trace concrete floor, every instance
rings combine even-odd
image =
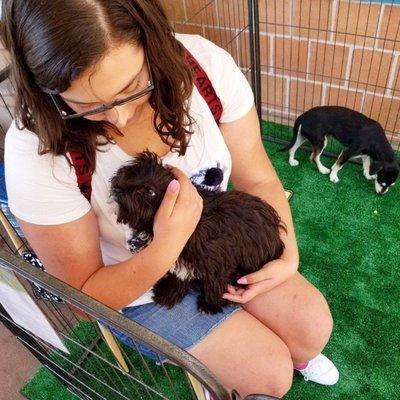
[[[0,400],[19,400],[26,399],[19,392],[19,391],[26,381],[33,375],[40,365],[39,361],[22,345],[4,325],[0,321]]]

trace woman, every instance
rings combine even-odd
[[[16,89],[16,119],[6,137],[6,177],[10,208],[17,218],[28,240],[50,273],[151,329],[187,350],[210,368],[228,389],[237,389],[242,396],[252,393],[265,393],[280,397],[290,389],[294,367],[300,370],[306,378],[324,384],[334,384],[338,378],[337,370],[329,360],[320,354],[331,334],[332,320],[327,303],[319,291],[297,272],[299,258],[290,210],[281,184],[263,148],[251,88],[231,57],[223,50],[197,35],[174,35],[158,0],[49,0],[6,1],[3,37],[12,57],[12,71]],[[151,286],[169,270],[195,228],[202,212],[202,201],[187,175],[194,179],[207,169],[216,166],[224,172],[223,189],[230,177],[236,188],[260,196],[275,207],[288,228],[282,237],[286,247],[282,257],[265,265],[260,271],[241,278],[237,284],[247,283],[246,288],[228,287],[224,297],[237,304],[228,306],[221,313],[211,316],[197,313],[194,293],[187,295],[182,302],[169,311],[151,303]],[[146,148],[156,153],[172,166],[175,178],[168,187],[154,223],[154,241],[140,252],[131,252],[128,241],[131,233],[127,227],[117,223],[109,195],[109,179],[122,164]],[[191,70],[184,56],[184,48],[190,51],[207,73],[222,103],[223,111],[218,127],[206,102],[193,86]],[[90,204],[77,186],[77,177],[67,155],[77,149],[87,161],[92,175],[92,193]]]

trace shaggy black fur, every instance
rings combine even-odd
[[[264,201],[257,197],[238,191],[213,191],[196,187],[203,199],[203,212],[195,231],[189,239],[176,264],[154,287],[154,301],[170,308],[180,301],[193,285],[200,289],[198,304],[199,310],[210,313],[218,313],[227,301],[220,296],[227,291],[227,284],[235,284],[239,277],[258,270],[266,263],[281,256],[284,246],[280,236],[280,229],[286,230],[276,211]],[[111,193],[118,205],[117,222],[128,224],[134,232],[145,232],[152,237],[154,218],[169,183],[175,177],[163,167],[159,158],[153,153],[147,151],[140,154],[134,161],[120,168],[111,180]]]

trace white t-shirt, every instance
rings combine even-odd
[[[13,122],[6,135],[5,148],[5,175],[10,209],[15,216],[27,222],[44,225],[63,224],[80,218],[92,208],[97,216],[103,262],[107,265],[123,262],[132,256],[127,242],[133,236],[128,226],[116,223],[115,206],[110,198],[110,179],[120,166],[132,158],[116,144],[109,144],[96,153],[96,167],[92,180],[91,205],[78,189],[76,173],[63,156],[38,155],[39,140],[35,134],[27,130],[19,131]],[[222,190],[226,189],[231,170],[231,157],[222,135],[206,102],[195,87],[190,102],[190,115],[195,121],[189,146],[184,156],[180,156],[175,152],[169,152],[162,160],[183,170],[195,183],[202,184],[207,169],[218,167],[223,171],[223,180],[220,186]],[[239,119],[248,113],[254,102],[251,87],[229,53],[198,35],[177,34],[176,36],[191,53],[207,73],[223,106],[223,112],[220,122],[231,122]],[[152,302],[150,290],[130,304],[137,305]]]

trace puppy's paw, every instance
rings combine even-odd
[[[329,176],[331,182],[336,183],[340,182],[339,181],[339,179],[337,175],[337,174],[331,172],[330,174],[330,178]]]
[[[291,159],[293,160],[289,160],[289,164],[292,166],[297,166],[299,165],[299,161],[295,159]]]
[[[207,303],[205,299],[199,295],[197,303],[198,310],[202,313],[207,314],[214,314],[218,313],[222,311],[222,304],[217,304]]]
[[[364,173],[364,177],[368,180],[375,180],[377,177],[377,175],[371,175],[368,173]]]
[[[332,171],[329,168],[322,166],[319,168],[319,172],[322,174],[326,175],[330,173]]]
[[[153,298],[154,302],[158,304],[166,307],[171,308],[178,303],[182,301],[183,298],[187,293],[189,289],[187,282],[178,280],[174,274],[168,274],[161,279],[154,285],[153,292]]]
[[[177,304],[181,299],[170,295],[167,296],[165,293],[158,293],[155,290],[152,298],[155,303],[168,308],[171,308]]]

